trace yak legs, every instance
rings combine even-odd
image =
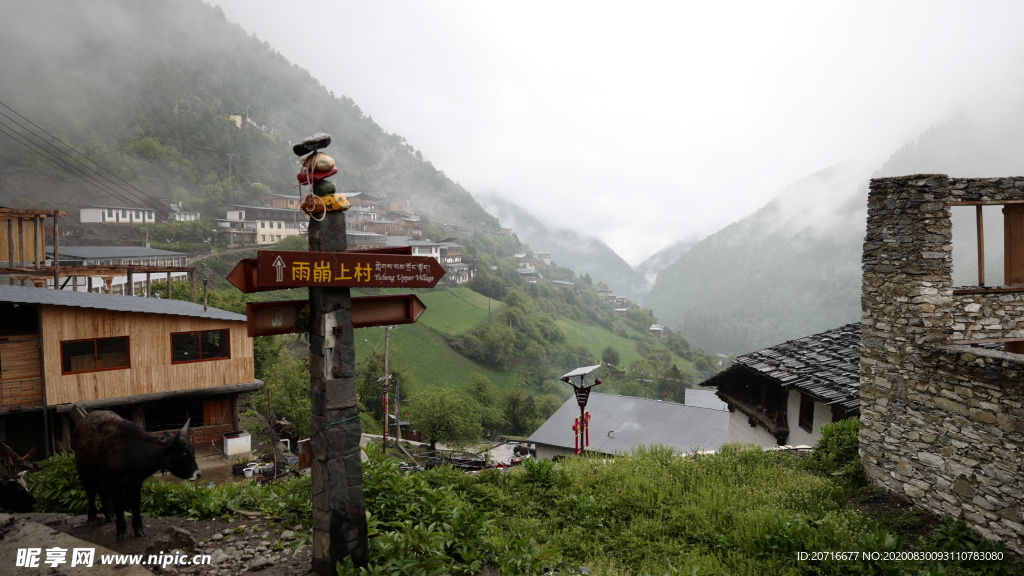
[[[126,499],[132,513],[132,526],[136,537],[146,537],[147,535],[143,528],[141,509],[141,496],[142,482],[129,484],[126,488]]]
[[[104,522],[109,522],[113,519],[110,500],[107,489],[101,488],[91,483],[85,486],[87,505],[88,523],[94,525],[99,523],[97,516],[96,497],[99,496],[102,509],[104,516]]]

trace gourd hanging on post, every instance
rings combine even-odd
[[[310,192],[303,199],[299,209],[313,217],[315,213],[325,214],[329,212],[349,210],[351,204],[345,195],[336,193],[338,187],[327,178],[337,173],[338,169],[333,158],[320,151],[331,143],[330,135],[319,133],[306,138],[293,146],[293,152],[300,157],[301,168],[297,176],[300,188],[305,185],[310,187]]]

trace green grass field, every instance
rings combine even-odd
[[[616,349],[620,355],[620,365],[627,366],[634,361],[642,358],[637,352],[634,341],[628,338],[624,338],[599,326],[586,326],[571,320],[560,319],[556,322],[566,335],[569,342],[574,345],[581,345],[589,349],[595,359],[600,360],[601,352],[609,345]],[[693,363],[677,355],[672,353],[673,362],[684,372],[693,371]],[[631,329],[630,332],[637,333]]]
[[[595,359],[600,359],[601,353],[607,346],[611,346],[619,352],[621,365],[627,365],[642,358],[637,352],[633,341],[608,331],[600,326],[586,326],[567,319],[559,319],[555,322],[563,331],[571,344],[586,347]]]
[[[492,312],[496,312],[504,305],[500,302],[492,300],[469,289],[460,287],[440,291],[426,292],[418,295],[428,308],[418,322],[442,334],[451,335],[460,334],[486,321],[488,317],[488,304]]]
[[[444,339],[445,334],[459,334],[487,320],[488,298],[465,288],[454,288],[445,290],[417,293],[418,297],[426,304],[427,309],[416,323],[403,325],[397,330],[392,331],[390,348],[391,354],[396,356],[402,367],[413,375],[418,385],[425,387],[449,385],[460,388],[467,382],[471,373],[476,372],[485,375],[499,388],[518,387],[518,380],[515,374],[505,374],[492,371],[462,356],[450,348]],[[371,353],[383,354],[383,327],[359,329],[355,331],[356,349],[358,366],[362,366]],[[492,312],[502,306],[501,302],[491,301]]]

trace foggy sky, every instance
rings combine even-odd
[[[444,2],[216,0],[229,18],[260,37],[338,94],[348,95],[386,131],[401,134],[435,166],[473,193],[494,191],[512,199],[546,223],[598,236],[632,264],[678,239],[710,233],[758,209],[789,184],[829,166],[850,162],[869,171],[923,130],[962,109],[982,106],[991,99],[1021,95],[1024,46],[1019,30],[1024,4],[1019,2],[586,2]]]

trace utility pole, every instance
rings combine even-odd
[[[232,158],[233,154],[228,153],[230,154],[227,154],[229,162],[228,163],[228,177],[230,180],[231,176],[231,166]]]
[[[382,384],[382,406],[383,418],[382,453],[386,453],[387,438],[389,425],[388,420],[388,395],[391,378],[391,374],[389,370],[389,346],[390,332],[395,326],[388,325],[384,327],[385,331],[384,370],[383,368],[384,375],[379,380]],[[397,414],[397,390],[396,388],[396,416]]]
[[[396,377],[395,380],[395,416],[396,428],[395,435],[396,443],[401,440],[401,430],[400,425],[401,421],[400,408],[400,379]]]

